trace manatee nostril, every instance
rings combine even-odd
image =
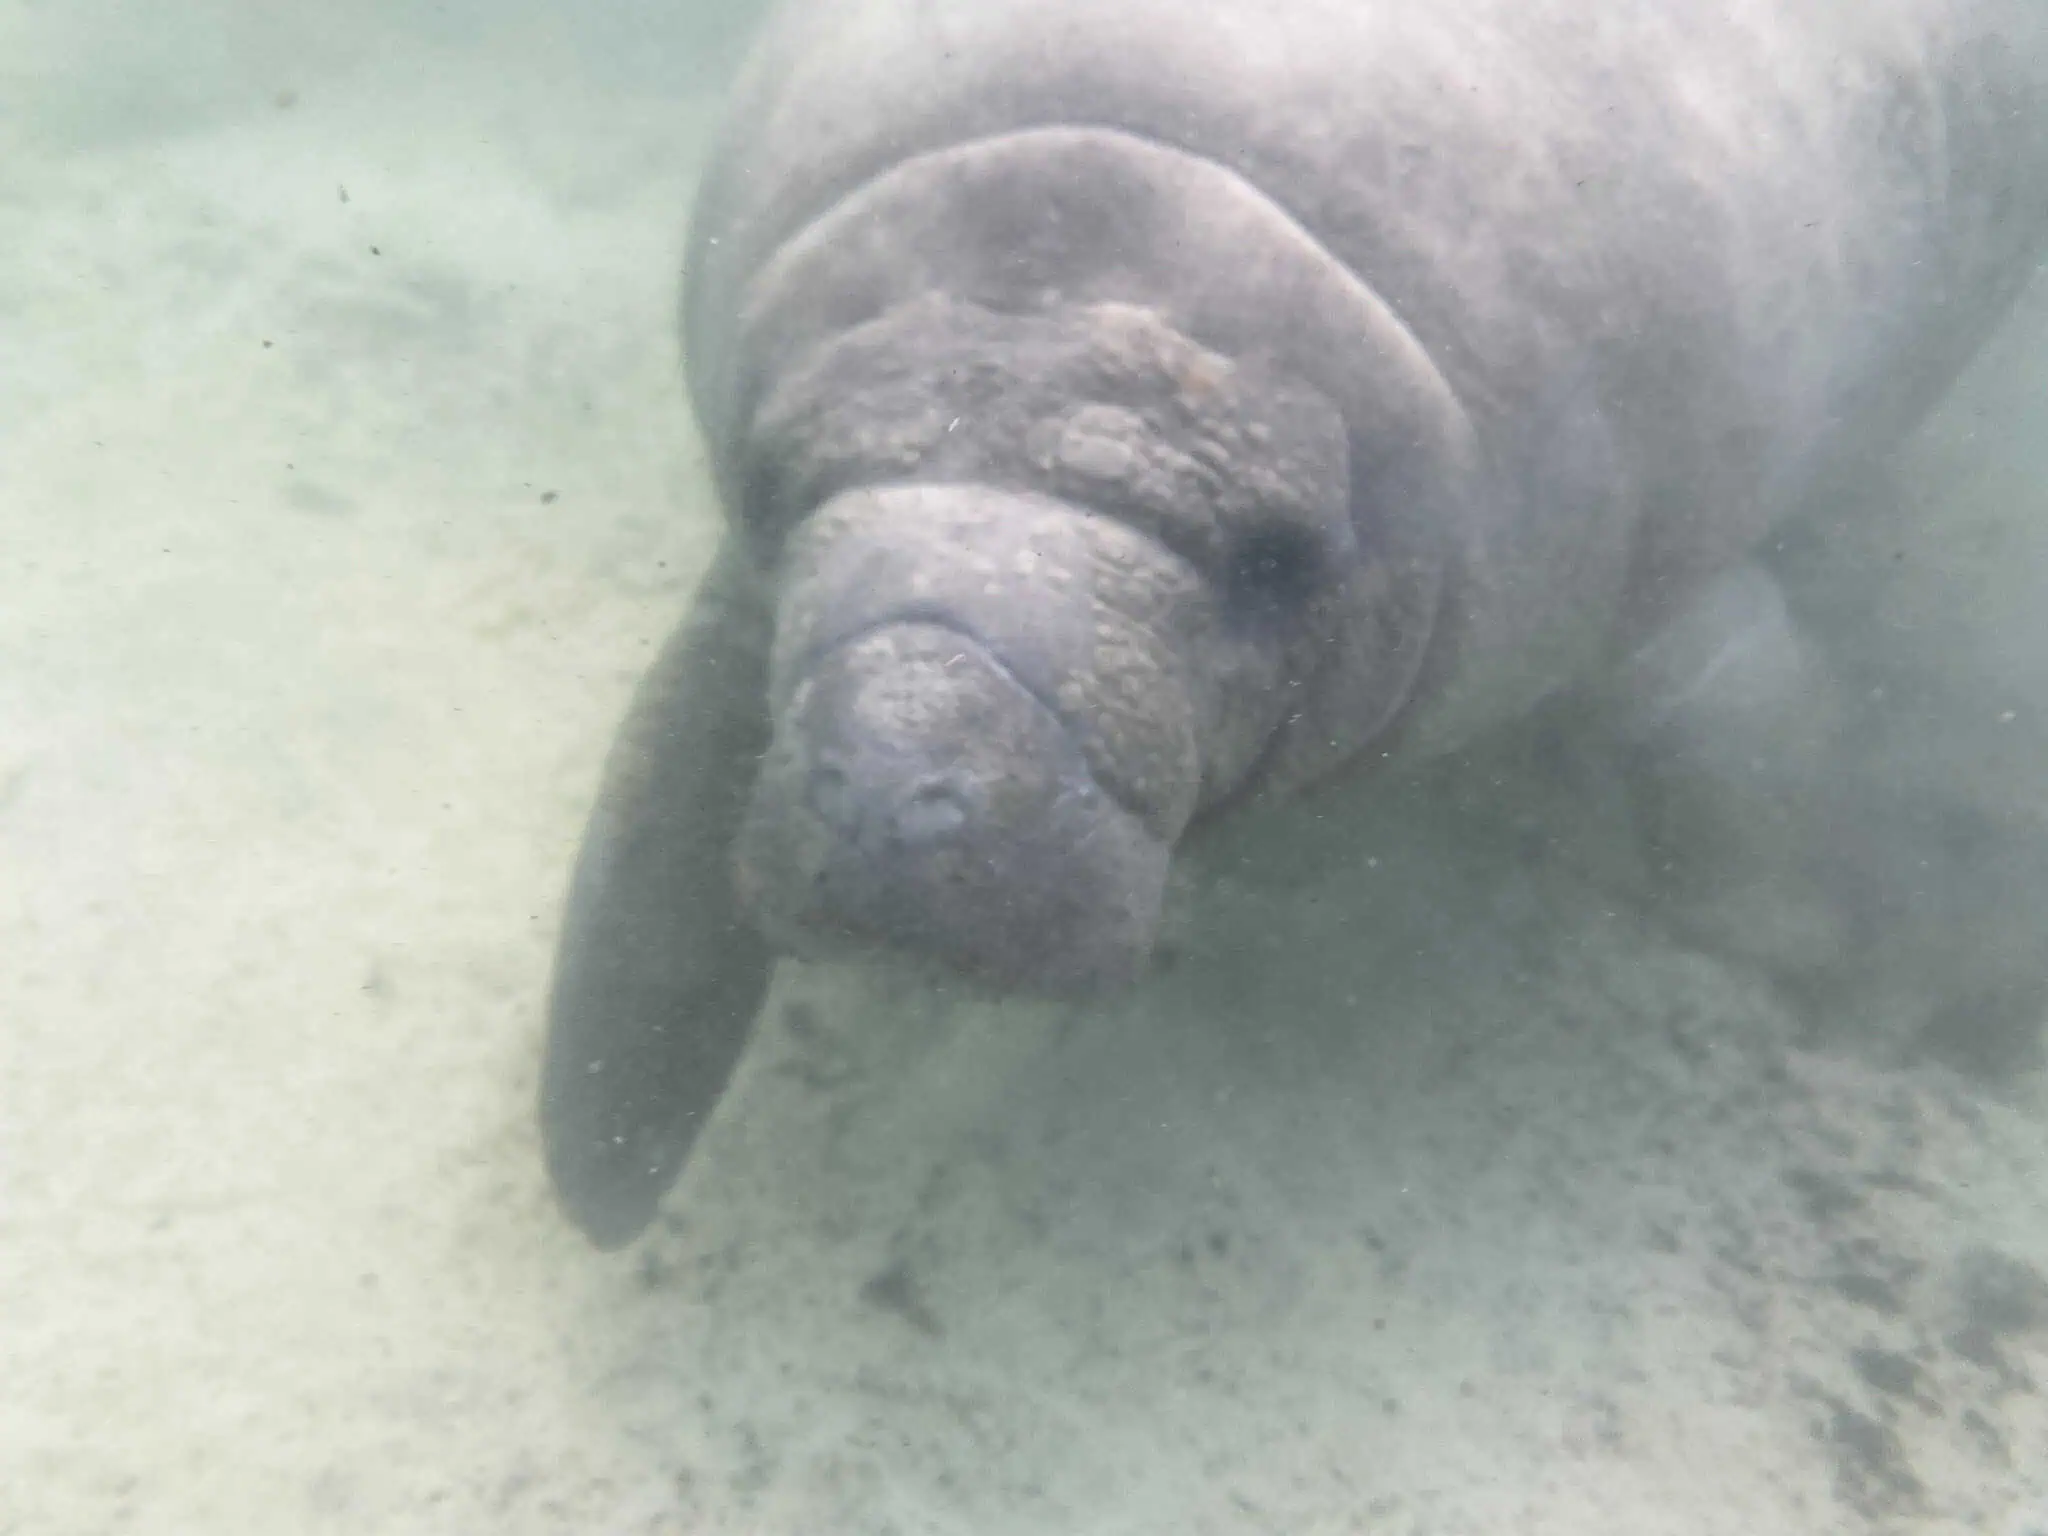
[[[811,767],[807,780],[808,800],[815,814],[839,835],[865,847],[881,839],[871,852],[890,842],[909,847],[928,845],[958,832],[969,821],[973,806],[973,791],[965,776],[956,771],[926,773],[914,779],[885,816],[875,816],[878,786],[860,782],[837,753],[826,753]]]
[[[930,774],[919,780],[904,799],[895,817],[895,831],[905,843],[921,844],[939,840],[959,831],[967,822],[970,812],[968,788],[958,774]]]

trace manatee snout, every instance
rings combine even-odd
[[[755,783],[736,852],[741,901],[777,947],[812,956],[893,950],[1005,990],[1071,993],[1124,983],[1143,973],[1154,941],[1173,846],[1198,805],[1214,715],[1196,678],[1208,587],[1179,559],[1140,533],[1054,500],[963,486],[911,486],[853,493],[810,519],[785,555],[770,694],[774,736]]]
[[[1142,970],[1157,922],[1170,848],[1102,789],[1068,729],[976,641],[937,624],[889,624],[825,655],[797,688],[756,784],[738,851],[742,899],[774,941],[798,953],[868,952],[880,948],[918,956],[995,986],[1064,992],[1124,983]]]

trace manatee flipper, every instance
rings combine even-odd
[[[1815,842],[1824,803],[1842,792],[1844,699],[1830,662],[1799,626],[1774,576],[1753,562],[1737,567],[1701,589],[1667,626],[1629,657],[1607,689],[1607,728],[1618,740],[1655,887],[1650,894],[1668,920],[1708,949],[1748,961],[1787,981],[1802,981],[1833,967],[1845,941],[1844,914],[1816,877]]]
[[[580,1228],[601,1248],[623,1247],[646,1227],[732,1073],[768,984],[773,956],[742,913],[734,885],[730,850],[769,731],[765,685],[772,616],[745,555],[729,540],[700,586],[695,605],[640,684],[610,757],[573,876],[557,955],[539,1105],[546,1159],[561,1205]]]

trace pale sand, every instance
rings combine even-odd
[[[2048,1095],[2029,1077],[1995,1095],[1929,1068],[1899,1074],[1798,1048],[1796,1022],[1760,982],[1680,948],[1558,871],[1399,803],[1359,815],[1371,863],[1291,894],[1229,884],[1204,900],[1191,958],[1145,994],[1109,1009],[977,1008],[822,974],[787,976],[737,1088],[654,1237],[623,1259],[591,1254],[552,1210],[530,1120],[539,1012],[563,879],[612,720],[705,559],[714,519],[675,375],[672,280],[703,101],[610,91],[549,50],[440,51],[372,28],[332,47],[352,71],[234,75],[248,89],[145,134],[51,135],[58,85],[0,124],[0,552],[0,906],[5,1099],[0,1193],[0,1531],[1606,1533],[1864,1531],[1887,1508],[1916,1532],[2015,1532],[2048,1502],[2048,1412],[2025,1378],[2048,1367],[2038,1335],[1957,1352],[1970,1250],[1985,1245],[2048,1270]],[[15,17],[48,68],[89,76],[94,56]]]

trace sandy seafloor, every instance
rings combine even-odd
[[[0,1532],[1529,1533],[2026,1532],[2048,1519],[2048,1345],[2028,1269],[2048,1273],[2048,1094],[2030,1068],[1982,1079],[1809,1041],[1801,1018],[1764,979],[1696,952],[1511,840],[1461,834],[1411,797],[1354,813],[1359,858],[1287,890],[1243,878],[1203,896],[1174,971],[1115,1006],[970,1008],[876,980],[787,975],[736,1087],[654,1236],[621,1258],[591,1253],[552,1210],[530,1121],[541,1002],[563,881],[612,722],[706,558],[715,523],[676,377],[673,278],[707,90],[609,74],[535,24],[435,37],[389,19],[235,29],[246,13],[203,6],[176,28],[111,6],[0,11],[0,990]],[[2032,419],[1997,404],[2026,371],[2009,344],[1998,376],[1916,451],[1921,501],[1971,529],[1965,604],[1900,588],[1901,621],[1992,671],[1983,712],[2027,743],[2044,664],[2009,616],[2040,617],[2043,462],[1996,446]]]

